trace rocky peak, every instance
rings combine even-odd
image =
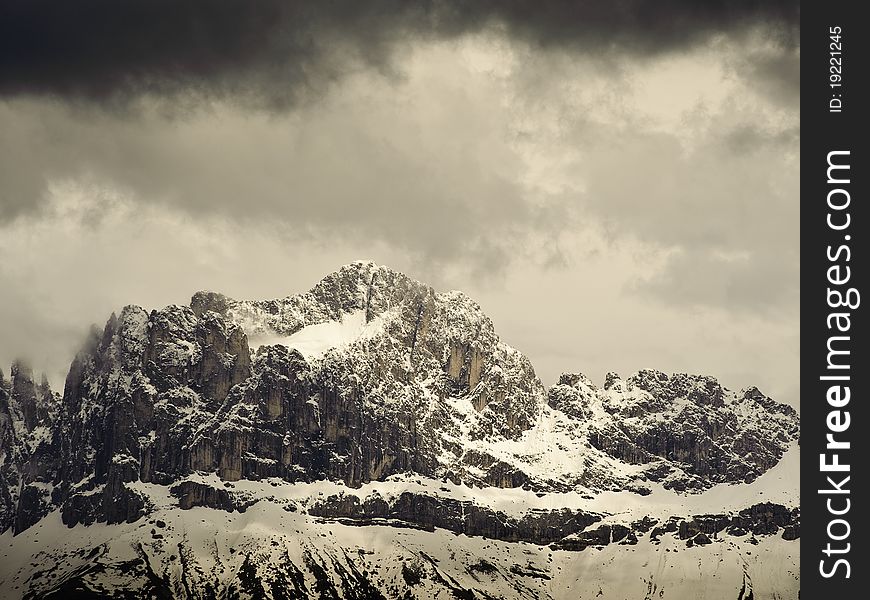
[[[796,410],[791,406],[777,402],[763,393],[756,387],[752,386],[743,390],[740,394],[740,403],[745,404],[758,406],[779,418],[797,423],[799,416]]]
[[[198,291],[191,297],[190,307],[197,317],[209,311],[214,312],[222,316],[226,315],[227,310],[232,302],[230,298],[220,293],[208,291]]]
[[[714,377],[702,375],[692,375],[684,373],[678,373],[671,376],[655,370],[641,370],[627,381],[628,387],[635,387],[649,392],[656,397],[668,402],[673,402],[681,399],[685,399],[697,404],[706,404],[712,406],[723,406],[725,393],[722,387]]]
[[[585,422],[592,418],[592,412],[591,404],[596,395],[598,390],[587,376],[581,373],[563,373],[556,384],[549,388],[547,395],[547,404],[552,408],[578,421]]]
[[[401,273],[371,262],[355,262],[343,266],[337,271],[326,276],[308,292],[310,299],[316,304],[333,311],[332,318],[357,310],[364,310],[367,322],[376,316],[417,296],[431,289]]]
[[[622,382],[610,377],[604,391],[591,403],[600,407],[599,417],[590,427],[590,441],[593,446],[614,457],[630,463],[650,465],[645,472],[648,479],[681,491],[702,489],[716,483],[734,481],[752,481],[778,461],[790,444],[798,439],[799,420],[795,409],[776,402],[757,391],[734,392],[726,389],[714,377],[681,373],[670,375],[654,370],[642,370]],[[600,418],[602,412],[610,417]]]
[[[606,373],[605,377],[604,390],[612,390],[616,392],[620,392],[625,391],[625,385],[618,373],[611,371]]]
[[[580,389],[596,389],[596,387],[589,377],[582,373],[576,372],[578,373],[562,373],[559,378],[557,385],[563,385]]]
[[[34,381],[32,369],[27,365],[20,362],[16,362],[12,364],[11,373],[12,382],[11,389],[11,401],[21,416],[24,426],[28,432],[36,427],[40,405],[43,404],[40,391]]]
[[[0,384],[0,529],[12,528],[17,532],[26,528],[44,515],[50,502],[47,497],[47,490],[34,488],[33,483],[43,481],[41,473],[45,471],[54,475],[54,466],[47,466],[55,456],[55,442],[60,410],[60,397],[51,390],[47,379],[43,374],[37,384],[32,369],[25,363],[16,360],[11,369],[11,381]]]
[[[8,400],[10,413],[20,422],[21,430],[18,434],[22,436],[31,432],[40,425],[49,425],[55,416],[57,400],[50,387],[48,380],[44,374],[39,377],[39,384],[32,369],[28,364],[17,360],[11,367],[11,380],[8,387]]]

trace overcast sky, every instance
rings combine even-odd
[[[59,385],[86,329],[127,303],[153,308],[187,301],[200,288],[240,298],[271,298],[307,290],[325,274],[354,259],[372,259],[444,289],[462,289],[483,304],[504,340],[527,354],[548,386],[563,371],[583,371],[600,383],[609,369],[626,376],[641,368],[712,374],[734,389],[756,384],[774,398],[798,406],[799,308],[799,12],[795,2],[524,2],[395,1],[310,3],[228,0],[79,0],[0,0],[0,363],[5,371],[16,356],[25,357]]]

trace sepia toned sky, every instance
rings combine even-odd
[[[355,259],[373,259],[443,289],[462,289],[481,303],[505,341],[527,353],[548,386],[563,371],[583,371],[599,383],[610,369],[626,376],[641,368],[712,374],[732,389],[755,385],[778,400],[799,406],[799,10],[796,2],[664,2],[376,1],[315,3],[227,0],[80,0],[0,0],[0,366],[23,356],[59,386],[88,326],[130,302],[152,308],[187,302],[194,291],[210,288],[241,299],[279,297],[306,290],[327,273]]]

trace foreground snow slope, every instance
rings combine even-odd
[[[108,595],[123,590],[153,597],[237,597],[284,598],[293,597],[350,598],[580,598],[631,599],[654,598],[765,599],[797,597],[799,544],[773,535],[756,540],[724,536],[706,545],[689,547],[675,536],[663,536],[658,543],[645,536],[635,545],[612,544],[575,553],[522,542],[506,542],[436,530],[432,532],[387,526],[354,526],[311,517],[270,502],[259,502],[240,514],[202,508],[162,507],[140,522],[130,524],[78,526],[69,530],[56,512],[14,539],[9,532],[0,537],[3,571],[0,582],[5,597],[15,597],[25,590],[37,596],[64,598],[74,591]]]

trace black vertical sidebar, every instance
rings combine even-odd
[[[870,376],[866,311],[870,308],[870,291],[864,286],[870,266],[866,239],[870,234],[870,211],[867,207],[868,151],[865,111],[869,108],[865,82],[868,73],[867,46],[870,25],[862,17],[864,3],[836,0],[804,2],[801,6],[801,498],[801,598],[806,600],[866,598],[870,591],[870,565],[867,561],[869,539],[867,527],[870,448],[870,413],[867,409]]]

